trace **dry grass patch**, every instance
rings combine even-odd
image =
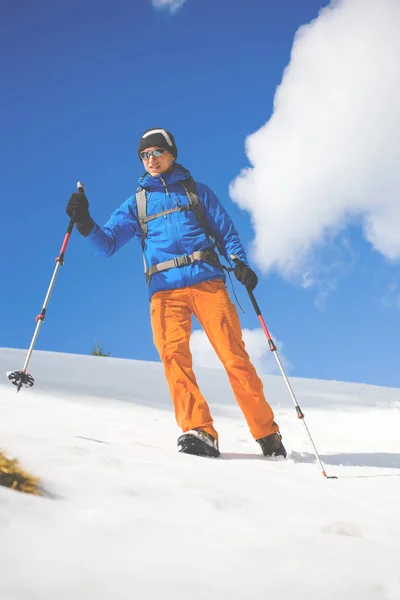
[[[22,469],[17,459],[9,459],[4,453],[0,451],[0,485],[19,491],[35,495],[40,495],[39,484],[38,478],[34,477]]]

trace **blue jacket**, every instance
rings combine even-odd
[[[162,216],[148,222],[148,231],[144,246],[144,256],[147,267],[201,250],[213,247],[213,243],[199,223],[193,211],[181,211]],[[114,211],[106,224],[100,228],[96,223],[87,238],[97,255],[110,257],[136,235],[142,243],[142,231],[138,221],[136,194],[127,199],[119,208]],[[196,182],[199,197],[207,223],[227,261],[234,268],[229,254],[234,254],[246,264],[248,264],[245,252],[231,219],[216,196],[208,186]],[[180,182],[191,177],[190,173],[179,164],[175,164],[174,168],[170,173],[155,177],[145,173],[139,180],[139,185],[147,190],[147,215],[155,214],[167,209],[188,204],[188,199],[184,188]],[[190,264],[155,273],[151,278],[149,286],[149,297],[158,291],[175,289],[197,284],[210,279],[225,279],[225,272],[220,268],[201,260]]]

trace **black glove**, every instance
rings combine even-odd
[[[239,260],[235,260],[236,267],[234,273],[237,280],[241,282],[249,291],[253,291],[257,285],[258,281],[258,277],[252,269]]]
[[[82,192],[76,192],[71,195],[66,208],[67,215],[72,219],[77,229],[82,236],[87,236],[93,228],[94,224],[89,212],[89,204],[85,194]]]

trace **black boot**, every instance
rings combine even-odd
[[[178,445],[179,452],[201,456],[216,457],[220,456],[217,441],[212,435],[200,429],[187,431],[178,438],[177,446]]]
[[[273,456],[282,456],[286,459],[287,453],[285,447],[283,446],[281,433],[277,432],[263,438],[256,440],[260,445],[264,456],[272,457]]]

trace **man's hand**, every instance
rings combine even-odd
[[[66,208],[66,212],[69,217],[72,218],[74,223],[87,223],[91,219],[89,211],[89,204],[85,194],[82,192],[76,192],[71,195]]]
[[[246,287],[248,291],[253,291],[257,285],[258,281],[258,277],[253,270],[238,259],[235,260],[236,267],[234,273],[237,280],[241,282]]]
[[[82,236],[87,236],[93,228],[94,224],[89,212],[89,204],[86,196],[83,191],[72,193],[66,208],[66,213],[73,221],[77,229]]]

